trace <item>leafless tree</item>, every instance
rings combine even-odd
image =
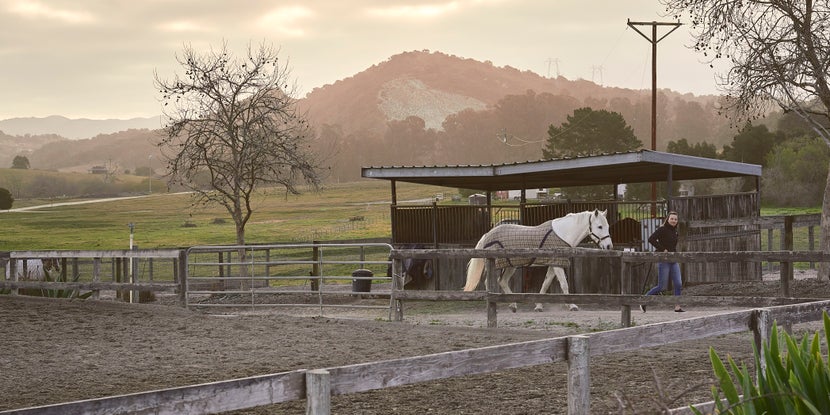
[[[830,58],[830,0],[661,0],[668,13],[679,19],[688,18],[692,25],[696,50],[704,54],[712,65],[725,60],[727,69],[719,75],[719,85],[726,96],[723,109],[736,123],[762,115],[772,106],[777,105],[785,111],[797,114],[830,146],[830,87],[828,81]],[[823,197],[821,247],[824,252],[830,252],[830,180],[828,180]],[[829,264],[822,264],[818,278],[830,278]]]
[[[289,70],[287,64],[278,59],[279,50],[264,42],[257,47],[248,44],[246,57],[238,58],[231,55],[225,43],[217,50],[201,53],[186,45],[176,58],[185,73],[165,81],[155,72],[155,84],[162,95],[163,111],[166,121],[163,139],[157,144],[162,148],[172,181],[192,190],[200,203],[221,205],[229,212],[236,226],[236,241],[240,246],[245,244],[245,226],[254,212],[252,201],[258,192],[270,187],[280,187],[291,193],[299,193],[298,185],[304,181],[316,188],[319,182],[315,160],[308,146],[311,131],[306,120],[297,110],[294,87],[289,88]]]

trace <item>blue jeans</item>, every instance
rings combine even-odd
[[[658,285],[649,290],[645,295],[654,295],[666,290],[668,286],[669,277],[672,282],[674,295],[677,296],[681,295],[682,282],[681,277],[680,268],[678,263],[662,263],[658,263]]]

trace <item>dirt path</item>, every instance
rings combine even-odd
[[[3,326],[0,347],[0,410],[114,395],[307,368],[320,368],[618,328],[620,311],[584,307],[580,312],[568,312],[564,306],[549,305],[544,313],[534,313],[527,307],[514,314],[500,308],[500,329],[486,329],[486,315],[480,306],[464,305],[470,309],[451,309],[440,303],[414,303],[408,306],[403,323],[385,322],[386,312],[377,311],[377,317],[340,312],[336,318],[249,312],[219,315],[156,304],[127,304],[110,301],[73,301],[0,296],[0,314]],[[473,376],[337,397],[333,398],[333,414],[478,414],[482,413],[545,414],[567,413],[566,364],[560,363],[485,375]],[[619,413],[619,395],[631,401],[640,409],[657,408],[658,392],[656,379],[667,396],[683,395],[672,406],[708,400],[711,369],[707,353],[709,347],[751,365],[750,335],[746,333],[604,356],[591,361],[592,413]],[[669,309],[633,315],[635,325],[715,313],[724,310],[698,309],[676,314]],[[795,296],[830,296],[830,283],[797,282],[793,286]],[[237,413],[254,414],[277,413],[303,414],[305,402],[300,401]],[[739,290],[747,295],[769,289],[768,283],[742,284]],[[722,291],[736,287],[708,287]],[[816,330],[806,326],[797,330]]]

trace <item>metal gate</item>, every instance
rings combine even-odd
[[[385,243],[314,243],[308,244],[247,245],[239,246],[195,246],[186,251],[185,307],[210,307],[245,308],[282,307],[318,308],[321,315],[324,309],[334,307],[390,309],[389,300],[392,287],[389,256],[393,246]]]

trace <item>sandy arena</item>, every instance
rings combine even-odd
[[[0,410],[94,398],[301,369],[313,369],[620,328],[620,310],[585,307],[573,313],[563,305],[548,305],[543,313],[532,312],[532,304],[520,305],[519,313],[511,314],[503,304],[499,310],[499,329],[487,329],[484,303],[406,303],[404,323],[387,322],[388,311],[325,309],[325,316],[308,316],[320,310],[223,313],[185,310],[161,299],[155,304],[129,304],[107,300],[69,301],[2,295],[0,299],[3,333],[0,342]],[[450,379],[332,398],[332,414],[565,414],[567,409],[565,362],[483,375]],[[638,413],[657,413],[664,402],[669,408],[708,400],[712,372],[707,352],[709,347],[752,366],[751,335],[746,333],[615,354],[591,360],[592,414],[635,413],[633,408],[621,409],[621,401],[629,402]],[[686,288],[685,295],[777,295],[777,280],[754,283],[716,284]],[[635,325],[715,314],[726,309],[688,308],[686,313],[674,313],[670,308],[631,313]],[[830,283],[798,278],[791,286],[795,297],[830,298]],[[247,414],[304,414],[305,400],[235,412]],[[815,331],[819,324],[796,326],[796,332]]]

